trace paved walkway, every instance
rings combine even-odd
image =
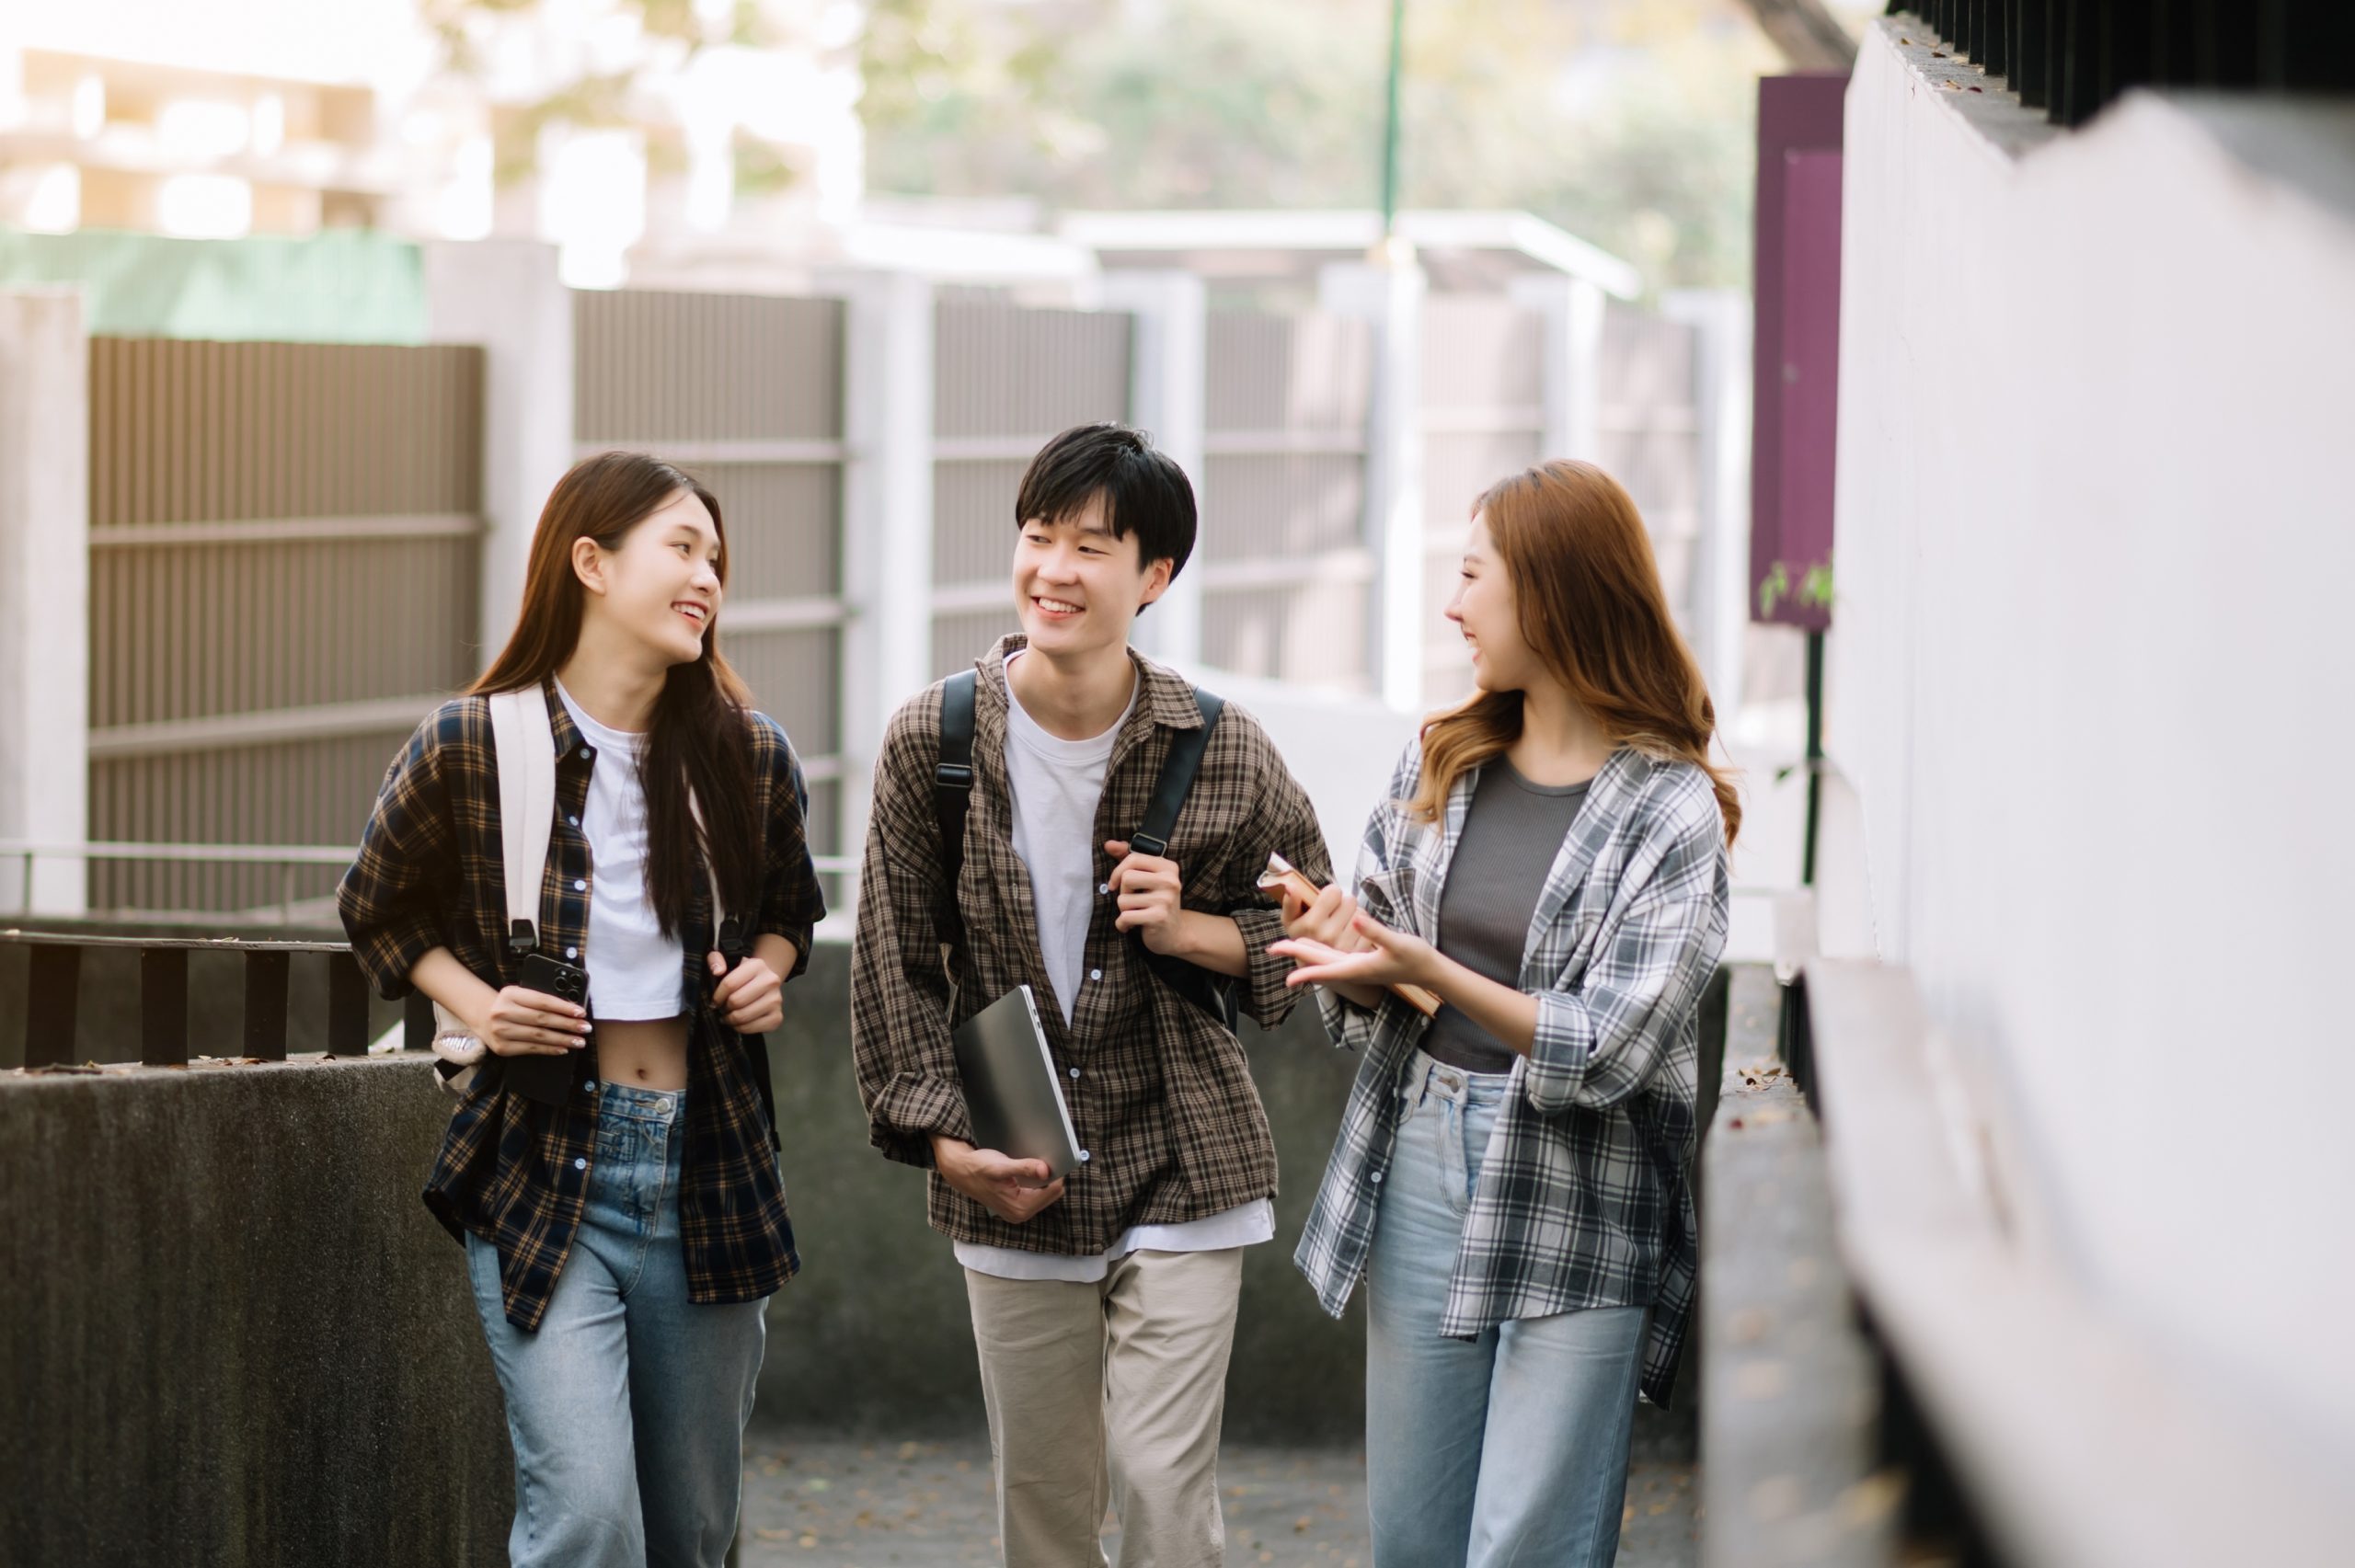
[[[987,1443],[871,1444],[793,1434],[754,1434],[746,1467],[742,1568],[984,1568],[998,1562]],[[1362,1456],[1356,1451],[1230,1446],[1222,1455],[1221,1471],[1231,1565],[1271,1564],[1293,1568],[1370,1568]],[[1698,1562],[1696,1477],[1690,1462],[1646,1457],[1640,1448],[1631,1473],[1619,1568],[1693,1568]],[[1117,1522],[1107,1519],[1107,1551],[1118,1541]]]

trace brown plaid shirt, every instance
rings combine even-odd
[[[338,906],[356,957],[387,1000],[406,996],[417,959],[441,944],[491,986],[511,984],[517,959],[507,948],[496,755],[486,698],[454,698],[428,717],[390,765],[354,863],[338,888]],[[597,1062],[593,1042],[576,1056],[574,1104],[557,1108],[501,1089],[496,1065],[478,1074],[454,1111],[424,1193],[425,1203],[455,1236],[471,1230],[497,1247],[508,1320],[525,1331],[536,1330],[579,1229],[595,1152]],[[755,1299],[775,1291],[798,1267],[780,1180],[741,1040],[711,1013],[705,956],[716,946],[707,887],[692,904],[681,948],[685,995],[691,999],[689,1071],[680,1212],[691,1301],[718,1303]],[[805,839],[806,784],[787,738],[773,719],[754,714],[750,729],[758,815],[765,826],[765,868],[754,933],[775,933],[793,943],[800,972],[823,904]],[[557,810],[539,904],[541,950],[584,966],[593,869],[581,819],[595,757],[552,690],[544,687],[558,750]]]
[[[1010,792],[1005,760],[1008,700],[1004,658],[1024,640],[1009,636],[980,662],[965,860],[957,892],[966,933],[953,1009],[936,933],[934,901],[942,874],[935,792],[941,691],[936,684],[893,715],[878,764],[858,904],[852,990],[854,1059],[875,1145],[891,1159],[930,1168],[930,1135],[972,1137],[950,1042],[953,1026],[1021,983],[1051,997],[1027,870],[1012,847]],[[1193,1221],[1274,1194],[1277,1173],[1273,1143],[1240,1043],[1221,1021],[1169,987],[1147,966],[1139,939],[1115,930],[1116,900],[1099,899],[1084,950],[1087,979],[1066,1025],[1060,1006],[1039,1009],[1086,1161],[1070,1175],[1064,1197],[1022,1225],[1007,1225],[934,1175],[929,1184],[930,1223],[959,1242],[1069,1255],[1103,1253],[1131,1226]],[[1309,801],[1255,719],[1230,704],[1215,728],[1170,841],[1186,908],[1235,918],[1251,958],[1239,994],[1242,1010],[1265,1025],[1280,1022],[1296,999],[1282,982],[1293,966],[1265,949],[1282,935],[1279,912],[1255,883],[1273,850],[1322,883],[1330,879],[1328,854]],[[1143,690],[1112,750],[1093,831],[1098,881],[1113,868],[1101,845],[1137,830],[1175,732],[1203,723],[1186,681],[1132,654]]]

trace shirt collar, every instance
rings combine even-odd
[[[1132,647],[1126,650],[1142,686],[1132,720],[1142,715],[1156,725],[1177,729],[1198,729],[1204,723],[1190,682],[1143,656]],[[1008,654],[1028,647],[1027,636],[1019,633],[1006,635],[976,663],[982,681],[1001,704],[1011,701],[1006,681],[1005,661]]]

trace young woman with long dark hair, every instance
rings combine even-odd
[[[387,999],[422,990],[487,1054],[456,1105],[423,1196],[465,1250],[471,1287],[506,1402],[515,1462],[514,1563],[718,1568],[734,1537],[744,1426],[764,1348],[763,1303],[798,1266],[776,1163],[756,1036],[781,1023],[781,983],[801,971],[822,903],[805,839],[806,786],[787,736],[761,713],[715,646],[729,556],[717,498],[681,470],[645,455],[612,452],[580,463],[554,488],[534,535],[521,617],[507,647],[473,688],[428,717],[392,764],[338,902],[356,956]],[[556,807],[537,909],[537,955],[587,971],[586,1006],[521,985],[504,896],[500,796],[489,697],[538,692],[554,736]],[[563,1058],[554,1082],[527,1092],[511,1063]],[[722,952],[739,930],[751,949],[733,967]]]
[[[1693,1301],[1697,1241],[1686,1173],[1695,1146],[1697,1003],[1725,942],[1727,854],[1741,815],[1730,779],[1708,759],[1715,717],[1699,670],[1671,620],[1638,511],[1621,486],[1593,464],[1554,461],[1497,484],[1481,498],[1450,616],[1471,646],[1477,692],[1429,723],[1407,750],[1366,830],[1354,887],[1285,905],[1292,984],[1317,983],[1328,1027],[1363,1059],[1296,1261],[1337,1315],[1361,1277],[1368,1290],[1368,1484],[1376,1568],[1535,1562],[1607,1568],[1616,1551],[1637,1393],[1667,1403]],[[1384,987],[1426,987],[1445,1003],[1430,1019]]]

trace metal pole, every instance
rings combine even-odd
[[[1823,755],[1821,743],[1824,632],[1811,629],[1807,634],[1806,696],[1807,737],[1806,746],[1807,797],[1802,872],[1802,885],[1812,887],[1815,881],[1821,786]]]
[[[1386,97],[1387,101],[1382,186],[1382,235],[1385,243],[1393,237],[1396,228],[1401,132],[1400,120],[1401,80],[1403,72],[1403,34],[1406,0],[1392,0],[1390,48]]]

